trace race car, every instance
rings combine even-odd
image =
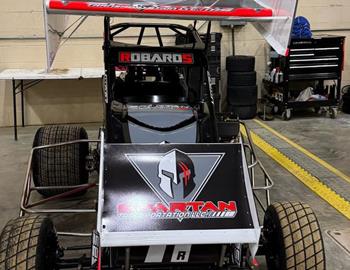
[[[273,183],[262,165],[256,158],[249,134],[244,125],[231,114],[215,114],[207,57],[208,44],[203,41],[194,27],[171,24],[126,23],[111,25],[110,18],[106,17],[104,49],[105,69],[103,93],[105,109],[105,122],[99,133],[99,140],[88,140],[86,131],[82,127],[68,126],[48,126],[40,128],[35,136],[21,203],[21,215],[7,224],[2,232],[0,242],[0,269],[187,269],[254,269],[257,255],[266,255],[267,269],[325,269],[325,260],[321,233],[316,217],[308,205],[297,202],[270,203],[269,191]],[[96,212],[96,229],[87,233],[57,233],[50,215],[60,213],[75,214]],[[37,208],[50,201],[80,199],[87,190],[98,186],[95,209]],[[65,236],[89,236],[92,242],[87,246],[62,247],[57,240]],[[187,42],[181,45],[165,45],[161,33],[164,29],[180,36]],[[123,31],[130,30],[140,33],[136,44],[126,44],[119,41]],[[157,46],[145,44],[144,32],[154,30],[158,41]],[[255,179],[254,167],[260,168],[263,173],[262,185],[258,186],[259,180]],[[95,170],[99,172],[98,182],[89,181],[89,175]],[[265,212],[263,222],[259,223],[257,204]],[[33,191],[38,191],[45,199],[34,200]],[[81,253],[76,257],[66,256],[70,250]],[[262,200],[258,190],[265,192],[266,199]]]
[[[300,202],[270,202],[270,191],[274,183],[261,163],[256,157],[248,129],[236,116],[229,113],[215,113],[207,56],[210,33],[210,22],[204,41],[196,30],[196,23],[187,27],[179,24],[153,23],[112,23],[110,17],[104,17],[104,52],[105,72],[103,83],[104,122],[98,133],[98,140],[89,140],[85,129],[77,126],[47,126],[39,128],[35,136],[26,174],[19,217],[9,221],[0,235],[0,269],[34,269],[38,270],[79,269],[256,269],[258,265],[257,256],[265,255],[268,270],[325,269],[325,255],[321,232],[315,215],[308,205]],[[133,44],[124,43],[122,36],[128,31],[139,34]],[[65,232],[55,230],[54,221],[64,218]],[[94,216],[88,231],[78,231],[90,220],[82,215]],[[177,45],[168,38],[181,36],[183,44]],[[64,4],[65,9],[72,1],[53,0],[54,4]],[[73,220],[78,221],[79,226],[72,228]],[[259,178],[255,177],[255,170],[260,170]],[[87,200],[93,207],[85,207]],[[149,37],[151,31],[157,39]],[[75,240],[65,241],[66,237]]]

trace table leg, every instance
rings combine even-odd
[[[18,138],[17,129],[17,116],[16,99],[16,82],[13,78],[12,82],[13,92],[13,116],[14,124],[13,122],[14,126],[14,138],[17,142]]]
[[[25,122],[24,117],[25,119],[24,102],[24,87],[23,80],[21,80],[21,89],[20,87],[21,93],[21,108],[22,112],[21,110],[22,114],[22,127],[25,127]]]

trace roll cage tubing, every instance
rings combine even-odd
[[[119,51],[156,52],[179,53],[193,53],[194,61],[193,66],[200,66],[199,83],[200,87],[199,92],[204,101],[208,107],[212,134],[213,142],[218,142],[218,138],[217,123],[215,113],[213,94],[208,75],[208,65],[207,52],[210,40],[211,22],[208,22],[206,40],[204,44],[193,26],[186,27],[181,25],[173,24],[164,24],[130,23],[110,24],[110,17],[105,17],[104,22],[104,46],[103,44],[106,78],[107,95],[105,97],[106,128],[108,130],[111,123],[112,114],[110,105],[114,98],[113,84],[116,78],[115,69],[118,64],[125,67],[125,63],[119,63],[118,57]],[[159,30],[163,28],[169,29],[176,33],[186,37],[189,44],[178,46],[164,46],[161,34]],[[115,36],[130,28],[140,28],[140,32],[138,38],[137,45],[124,44],[114,40]],[[159,46],[146,46],[140,45],[144,36],[144,32],[146,28],[151,28],[155,29],[156,34]]]

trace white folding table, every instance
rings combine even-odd
[[[12,80],[13,107],[13,115],[14,135],[14,139],[18,141],[17,120],[17,113],[16,98],[19,93],[21,97],[22,119],[22,126],[25,127],[24,100],[24,91],[25,91],[31,88],[44,80],[52,80],[81,79],[95,79],[102,78],[104,72],[104,68],[71,68],[67,69],[54,69],[49,72],[43,69],[7,69],[0,72],[0,80]]]

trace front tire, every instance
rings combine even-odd
[[[49,218],[41,216],[33,215],[31,216],[20,217],[8,222],[1,234],[0,239],[0,269],[7,270],[54,270],[55,268],[58,251],[58,247],[56,231],[52,222]]]
[[[320,228],[316,216],[310,207],[306,204],[298,202],[284,202],[282,203],[274,203],[267,208],[264,219],[264,236],[266,243],[265,249],[266,251],[266,259],[268,270],[297,270],[301,269],[326,270],[324,246]]]

